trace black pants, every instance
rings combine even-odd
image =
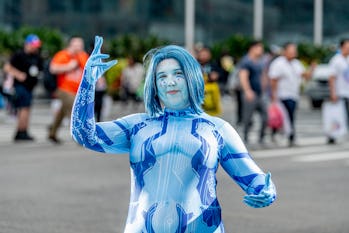
[[[345,104],[347,117],[347,124],[349,127],[349,98],[343,98]]]
[[[295,100],[291,99],[283,99],[285,100],[281,100],[281,101],[285,108],[288,114],[288,115],[290,122],[291,128],[291,132],[289,136],[289,142],[293,143],[294,142],[295,134],[295,115],[297,104],[297,103]]]
[[[96,91],[95,94],[95,109],[94,107],[96,120],[98,122],[102,121],[101,120],[102,111],[103,103],[103,98],[106,92],[107,91]]]

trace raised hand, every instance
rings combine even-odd
[[[276,190],[274,185],[272,181],[271,180],[271,174],[268,172],[265,178],[265,184],[263,188],[257,195],[253,194],[248,195],[244,196],[244,203],[254,208],[262,208],[268,206],[273,203],[276,198]]]
[[[103,38],[99,36],[95,36],[95,43],[94,48],[85,66],[84,77],[89,83],[94,84],[97,82],[98,78],[100,78],[104,73],[105,72],[117,63],[117,60],[113,60],[108,62],[103,62],[102,59],[106,59],[109,58],[109,54],[103,54],[101,53],[101,49],[103,42]]]

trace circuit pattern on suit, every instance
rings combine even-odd
[[[144,113],[130,115],[113,121],[96,123],[94,117],[94,85],[83,79],[73,109],[71,130],[74,140],[85,147],[99,152],[116,154],[129,153],[131,176],[131,192],[128,215],[125,232],[159,233],[210,232],[224,232],[221,216],[221,209],[216,194],[216,174],[219,164],[237,183],[247,194],[258,194],[265,184],[265,175],[251,158],[236,131],[224,120],[204,114],[197,114],[190,108],[178,111],[165,109],[162,115],[151,117]]]

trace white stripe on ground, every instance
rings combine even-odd
[[[349,159],[349,151],[342,151],[338,152],[333,152],[324,154],[320,154],[316,155],[317,154],[312,155],[300,156],[293,158],[294,161],[301,162],[317,162],[328,161],[345,159]]]

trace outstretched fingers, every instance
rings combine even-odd
[[[265,180],[265,187],[270,187],[271,183],[271,174],[269,171],[266,175]]]
[[[91,54],[92,55],[99,54],[103,43],[103,38],[99,36],[95,36],[95,43],[94,48]]]
[[[117,64],[118,61],[116,60],[111,60],[113,61],[105,62],[104,65],[105,69],[107,70],[113,66]]]
[[[244,198],[244,203],[254,208],[261,208],[269,206],[271,203],[253,201],[251,200],[245,200]]]

